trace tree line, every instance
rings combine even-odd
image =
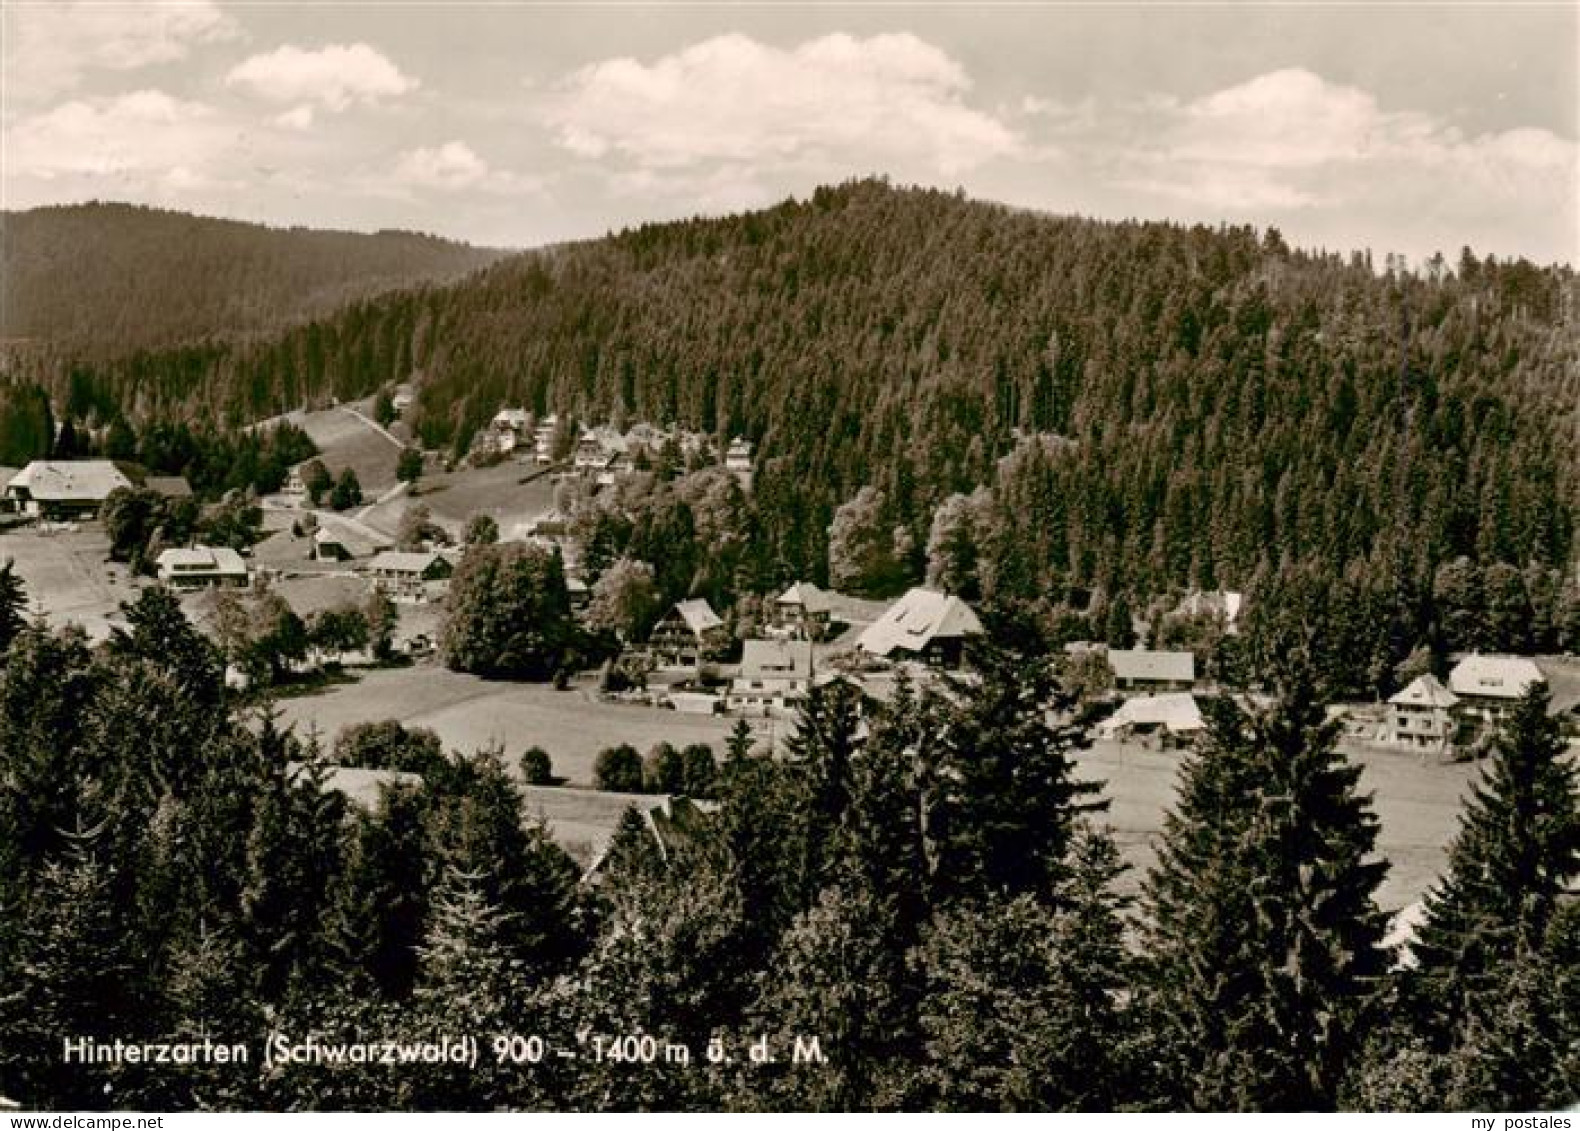
[[[388,723],[350,729],[328,748],[240,710],[223,685],[217,653],[157,588],[126,608],[126,627],[102,646],[28,622],[8,595],[0,699],[0,1093],[31,1107],[202,1109],[1231,1109],[1531,1110],[1574,1103],[1580,1072],[1580,781],[1535,688],[1499,735],[1405,965],[1385,938],[1376,814],[1319,703],[1310,664],[1296,648],[1265,678],[1278,692],[1271,707],[1213,702],[1206,739],[1185,760],[1157,862],[1134,888],[1102,821],[1103,789],[1076,770],[1085,736],[1047,659],[995,644],[978,655],[978,679],[900,686],[884,703],[841,681],[816,689],[781,756],[732,740],[711,784],[716,801],[648,821],[628,813],[588,881],[532,818],[498,754],[446,755],[435,736]],[[583,1053],[576,1061],[458,1066],[63,1065],[59,1036],[259,1042],[269,1030],[326,1041],[516,1034]],[[697,1052],[691,1064],[593,1058],[577,1034],[644,1035]],[[338,764],[405,771],[365,808],[326,786]],[[655,773],[686,773],[673,751],[654,758]],[[817,1060],[789,1056],[797,1039],[818,1039]],[[756,1064],[745,1050],[764,1039],[780,1055]],[[704,1058],[709,1041],[733,1055]]]

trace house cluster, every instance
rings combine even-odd
[[[34,460],[6,481],[3,496],[6,510],[49,521],[91,520],[97,518],[106,500],[117,489],[145,488],[168,498],[185,498],[193,493],[184,477],[147,475],[135,466],[108,460]]]
[[[1546,683],[1546,678],[1534,662],[1526,657],[1472,654],[1461,659],[1449,673],[1447,686],[1430,672],[1418,677],[1388,701],[1386,717],[1378,737],[1383,743],[1420,749],[1445,750],[1462,735],[1467,736],[1501,720],[1532,685]]]
[[[769,605],[768,620],[756,638],[743,640],[741,655],[722,693],[679,690],[669,694],[668,703],[682,710],[726,710],[756,715],[793,712],[832,664],[878,674],[901,664],[931,669],[956,669],[963,665],[967,641],[984,630],[973,609],[957,597],[924,588],[913,589],[887,607],[874,622],[837,640],[831,640],[835,625],[843,622],[836,614],[837,596],[809,582],[797,582],[775,597]],[[653,628],[647,644],[648,655],[659,664],[673,667],[697,665],[726,653],[730,643],[724,619],[703,599],[678,601]]]
[[[1205,724],[1194,691],[1197,685],[1195,656],[1190,651],[1139,649],[1107,649],[1105,658],[1115,689],[1122,698],[1117,710],[1095,727],[1099,737],[1123,740],[1133,739],[1168,747],[1183,745],[1203,730]]]
[[[640,421],[624,431],[607,424],[581,428],[567,458],[574,472],[606,487],[638,466],[644,452],[649,459],[670,443],[677,445],[683,456],[690,457],[708,449],[708,436],[673,424],[663,427]],[[530,451],[530,459],[544,468],[555,463],[555,438],[561,427],[560,417],[554,413],[538,418],[525,408],[507,407],[498,411],[478,439],[481,446],[501,455],[512,456]],[[737,437],[726,447],[724,467],[749,481],[753,466],[754,447],[748,439]]]

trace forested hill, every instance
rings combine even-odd
[[[452,280],[498,258],[501,253],[428,236],[400,232],[360,233],[276,228],[124,204],[98,203],[0,213],[0,338],[28,340],[58,355],[114,355],[219,337],[236,339],[275,333],[312,317],[326,315],[353,298],[434,280]]]
[[[196,412],[240,422],[420,373],[419,428],[429,444],[458,446],[502,404],[683,423],[758,441],[759,549],[780,573],[822,575],[831,513],[868,484],[915,574],[939,503],[952,493],[995,485],[1005,521],[1025,524],[991,559],[997,585],[1030,593],[1066,583],[1155,591],[1161,584],[1244,584],[1261,569],[1316,560],[1332,578],[1353,566],[1429,579],[1436,564],[1464,554],[1480,562],[1565,564],[1573,546],[1577,378],[1573,271],[1462,256],[1416,275],[1374,271],[1366,257],[1292,252],[1274,232],[1047,217],[871,181],[818,190],[808,201],[725,219],[648,226],[606,239],[505,260],[461,284],[369,299],[266,344],[206,347],[124,360],[56,384],[57,401],[121,405],[143,418]]]

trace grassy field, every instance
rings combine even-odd
[[[472,515],[486,514],[496,519],[503,539],[524,537],[530,522],[553,508],[553,486],[548,475],[540,475],[525,484],[520,481],[536,473],[531,464],[507,462],[492,467],[426,475],[418,483],[418,495],[412,499],[404,496],[370,509],[362,518],[370,525],[389,533],[397,529],[403,510],[417,502],[427,506],[436,521],[458,535]]]
[[[1419,899],[1440,875],[1446,863],[1446,848],[1456,832],[1461,799],[1481,770],[1471,765],[1422,763],[1414,753],[1347,746],[1349,757],[1362,766],[1361,790],[1371,794],[1381,826],[1377,847],[1392,865],[1378,895],[1381,906],[1395,910]],[[1131,868],[1121,882],[1127,891],[1138,890],[1142,874],[1156,859],[1155,843],[1166,811],[1174,805],[1181,754],[1162,752],[1135,745],[1103,741],[1079,755],[1081,777],[1104,784],[1102,796],[1111,802],[1105,818]]]
[[[292,700],[282,705],[283,722],[295,723],[300,735],[315,725],[327,745],[347,724],[393,718],[407,725],[434,729],[448,749],[467,752],[502,744],[511,767],[528,746],[539,745],[550,753],[556,775],[575,785],[591,785],[595,756],[606,747],[628,742],[644,753],[661,740],[677,745],[706,741],[722,758],[723,740],[734,721],[716,717],[688,715],[654,708],[597,702],[581,690],[556,691],[549,685],[491,682],[426,663],[410,668],[366,672],[355,685],[340,687],[320,696]]]
[[[319,456],[335,476],[348,466],[354,469],[366,499],[372,500],[396,483],[395,470],[400,447],[386,436],[348,411],[333,409],[290,413],[284,418],[303,429],[319,449]],[[343,406],[368,414],[371,408],[371,400]]]
[[[283,704],[284,716],[303,733],[314,723],[327,743],[349,722],[388,718],[435,730],[449,748],[470,751],[501,742],[511,766],[527,746],[538,744],[550,752],[556,772],[572,785],[588,786],[598,750],[625,741],[644,752],[656,742],[711,742],[719,755],[731,721],[646,708],[596,702],[580,691],[557,692],[548,686],[492,683],[427,665],[413,668],[365,673],[357,684]],[[1381,825],[1379,849],[1393,865],[1379,895],[1384,906],[1394,910],[1418,899],[1442,872],[1448,843],[1456,831],[1461,799],[1479,768],[1420,762],[1415,754],[1356,747],[1349,753],[1363,767],[1361,789],[1372,794]],[[1102,796],[1112,803],[1105,817],[1131,867],[1122,882],[1127,891],[1137,889],[1143,871],[1155,860],[1155,841],[1175,795],[1180,754],[1102,741],[1078,757],[1081,776],[1104,784]],[[600,844],[628,801],[569,789],[548,795],[544,813],[563,843]]]
[[[119,605],[138,593],[123,565],[108,562],[109,542],[102,530],[94,529],[48,534],[29,528],[0,534],[0,560],[13,559],[26,588],[31,613],[41,615],[54,627],[74,623],[81,625],[94,640],[108,636],[110,621],[119,619]]]

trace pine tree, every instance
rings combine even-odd
[[[1448,874],[1426,898],[1426,917],[1413,948],[1426,998],[1442,1019],[1459,1018],[1469,1001],[1497,988],[1501,972],[1521,950],[1539,952],[1562,897],[1580,871],[1580,771],[1568,763],[1556,720],[1548,716],[1550,697],[1544,683],[1528,688],[1494,741],[1491,758],[1462,815],[1460,830],[1450,850]]]
[[[1028,893],[1050,900],[1064,876],[1065,857],[1074,823],[1081,812],[1106,808],[1106,802],[1091,800],[1099,786],[1076,779],[1073,755],[1087,741],[1079,727],[1049,723],[1049,715],[1068,711],[1074,704],[1055,681],[1048,661],[983,648],[976,656],[976,680],[954,687],[949,705],[943,709],[936,764],[926,771],[936,795],[923,831],[925,848],[931,860],[933,889],[940,899]]]
[[[0,663],[12,642],[22,631],[26,623],[27,599],[25,583],[16,572],[14,559],[8,558],[0,570]]]
[[[1083,826],[1072,849],[1071,876],[1057,912],[1031,896],[993,897],[947,911],[928,928],[918,958],[927,980],[920,1013],[925,1052],[916,1092],[906,1106],[960,1111],[1112,1110],[1124,1095],[1123,1058],[1126,1032],[1118,1001],[1128,983],[1120,900],[1110,888],[1120,868],[1117,851],[1109,837]]]
[[[1308,669],[1297,655],[1282,677],[1280,700],[1268,711],[1248,717],[1230,703],[1209,710],[1207,741],[1186,761],[1178,806],[1167,818],[1159,863],[1147,880],[1148,1011],[1158,1031],[1153,1058],[1159,1063],[1158,1100],[1166,1105],[1212,1110],[1298,1110],[1330,1108],[1366,1037],[1367,1011],[1388,963],[1380,945],[1387,921],[1372,899],[1388,865],[1373,858],[1378,821],[1356,788],[1359,772],[1336,750],[1337,731],[1314,696]]]

